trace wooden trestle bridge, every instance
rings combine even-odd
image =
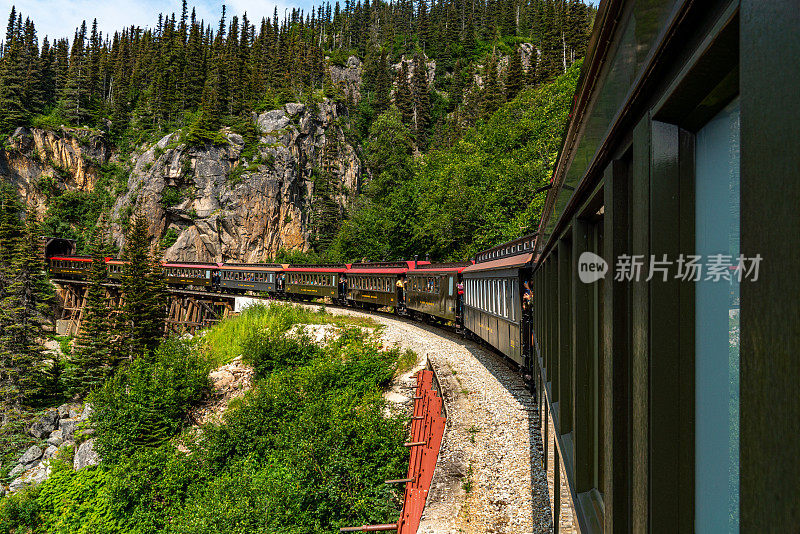
[[[221,293],[191,290],[183,288],[168,288],[169,301],[166,325],[168,332],[189,333],[194,334],[196,330],[208,327],[233,314],[235,307],[235,295]],[[67,279],[53,279],[56,289],[58,304],[56,315],[56,330],[59,335],[76,335],[80,331],[89,285],[88,281]],[[110,309],[119,310],[121,302],[121,293],[119,283],[107,283],[103,284]]]

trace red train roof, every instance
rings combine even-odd
[[[471,260],[466,262],[445,263],[420,265],[415,269],[409,271],[409,274],[443,273],[444,272],[449,273],[453,272],[460,273],[468,267],[474,265],[474,261]]]
[[[348,269],[348,265],[337,266],[323,266],[315,267],[307,266],[309,267],[290,266],[285,269],[286,272],[297,272],[320,273],[343,273]]]
[[[352,264],[350,269],[346,273],[361,274],[402,274],[415,268],[415,261],[398,261],[396,262],[380,262],[356,263]],[[430,265],[430,261],[417,261],[416,266]]]
[[[162,266],[166,268],[183,268],[206,269],[215,269],[219,267],[219,264],[188,263],[162,263]]]
[[[87,256],[54,256],[49,259],[52,260],[63,260],[70,261],[91,262],[93,257]]]
[[[224,263],[219,267],[223,270],[248,271],[260,271],[258,270],[274,272],[281,271],[287,268],[289,264],[238,264]]]
[[[354,268],[347,270],[346,274],[401,274],[405,273],[410,269],[406,268],[397,267],[393,268]]]

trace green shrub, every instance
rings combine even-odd
[[[187,191],[182,188],[171,186],[165,186],[162,191],[162,206],[168,207],[177,205],[184,201],[187,196]]]
[[[61,125],[69,125],[62,116],[58,107],[56,107],[47,114],[34,115],[31,120],[31,127],[43,129],[55,130],[61,127]]]
[[[92,399],[96,412],[92,419],[104,459],[102,465],[74,472],[58,459],[50,479],[35,489],[0,500],[0,532],[123,534],[204,534],[252,532],[302,534],[335,532],[340,526],[395,521],[400,505],[399,487],[383,484],[384,479],[403,477],[409,455],[403,443],[406,432],[403,418],[386,416],[382,390],[396,370],[399,350],[383,350],[375,339],[356,328],[344,328],[341,338],[322,347],[305,340],[281,340],[286,331],[297,323],[333,322],[341,320],[302,307],[280,305],[252,307],[239,317],[222,323],[204,335],[206,350],[241,335],[248,359],[261,370],[254,389],[229,408],[220,424],[207,424],[201,432],[181,436],[190,452],[181,452],[166,438],[178,431],[186,408],[204,385],[208,366],[196,354],[200,347],[169,340],[149,359],[138,359],[121,369]]]
[[[76,472],[66,465],[60,469],[56,469],[49,479],[41,485],[37,499],[43,532],[50,534],[87,534],[124,532],[123,528],[124,522],[113,516],[109,488],[112,475],[103,468],[89,467]]]
[[[160,242],[160,247],[164,250],[168,249],[177,242],[179,236],[179,232],[173,228],[169,228]]]
[[[122,368],[91,397],[95,411],[92,417],[92,423],[97,432],[97,446],[105,461],[115,463],[138,448],[156,446],[171,438],[180,431],[184,424],[187,411],[192,404],[199,400],[208,387],[209,362],[196,351],[192,351],[188,343],[176,340],[168,340],[162,344],[152,357],[135,359]]]
[[[40,510],[40,506],[37,498],[37,492],[34,490],[19,493],[15,495],[9,496],[0,500],[0,532],[7,533],[17,533],[34,532],[34,529],[41,523]]]

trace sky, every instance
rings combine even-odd
[[[30,18],[35,24],[40,43],[47,34],[51,42],[56,38],[67,37],[71,40],[77,27],[86,19],[89,30],[93,19],[97,18],[99,28],[104,34],[109,36],[127,26],[155,27],[159,13],[169,14],[175,12],[179,18],[181,10],[182,0],[0,0],[3,6],[0,34],[4,35],[7,20],[12,6],[16,6],[17,12],[22,13],[23,19]],[[198,19],[204,19],[217,27],[223,2],[227,7],[226,18],[229,22],[232,15],[240,16],[246,11],[251,22],[256,24],[265,16],[271,16],[276,5],[282,18],[285,8],[297,7],[307,10],[318,3],[313,0],[282,0],[278,2],[271,0],[187,0],[189,11],[195,6]]]

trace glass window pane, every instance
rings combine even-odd
[[[739,532],[739,288],[735,271],[727,270],[730,279],[707,280],[708,268],[695,289],[696,362],[695,437],[695,531],[699,533]],[[739,102],[737,98],[696,134],[696,254],[702,255],[702,261],[707,265],[714,262],[715,255],[725,255],[737,266],[740,240],[739,137]]]

